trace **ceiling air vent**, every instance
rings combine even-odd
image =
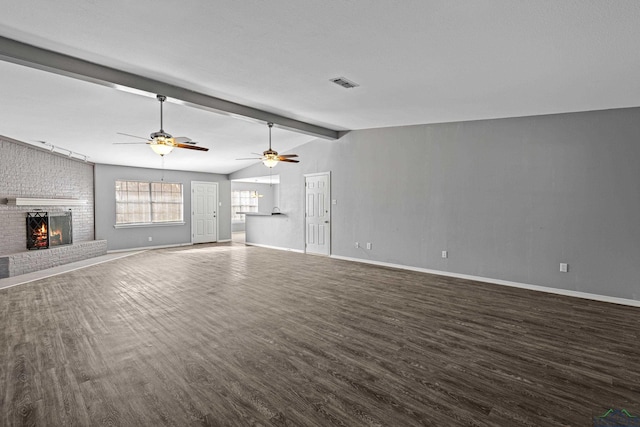
[[[358,84],[347,79],[343,77],[336,77],[338,78],[334,78],[330,79],[330,81],[341,86],[345,88],[352,88],[360,86]]]

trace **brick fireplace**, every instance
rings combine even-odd
[[[21,275],[99,256],[106,254],[107,245],[105,240],[95,240],[94,229],[94,167],[92,163],[70,158],[18,141],[0,135],[0,228],[3,234],[0,244],[0,279]],[[29,213],[46,214],[48,222],[46,226],[47,243],[39,243],[43,249],[35,250],[27,250],[26,218]],[[52,232],[60,228],[53,222],[70,220],[72,224],[68,231]],[[72,209],[72,219],[66,217]],[[22,203],[26,197],[28,203]],[[85,201],[80,204],[73,201]],[[42,233],[42,222],[39,229]]]

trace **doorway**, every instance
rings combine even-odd
[[[218,203],[218,183],[212,182],[191,181],[191,206],[192,214],[191,218],[192,230],[192,244],[203,243],[216,242],[218,233],[217,211]]]
[[[323,172],[325,173],[305,174],[305,253],[330,256],[331,223],[330,181],[330,172]]]

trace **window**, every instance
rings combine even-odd
[[[236,213],[239,212],[258,212],[258,195],[257,191],[244,190],[240,191],[232,191],[232,222],[245,222],[245,215]]]
[[[116,224],[145,224],[183,222],[183,184],[177,183],[127,181],[117,180],[115,184],[116,206]]]

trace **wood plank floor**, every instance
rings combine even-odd
[[[640,309],[636,308],[312,256],[240,245],[222,244],[150,251],[0,291],[0,425],[164,426],[235,425],[289,426],[414,426],[591,426],[594,418],[610,408],[623,409],[640,416]]]

